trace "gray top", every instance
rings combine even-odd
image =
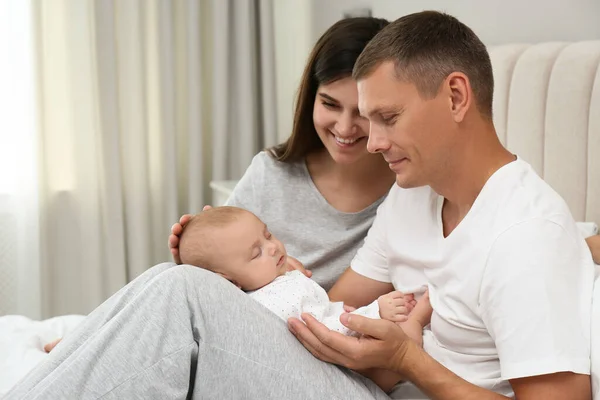
[[[251,164],[233,191],[226,204],[247,209],[255,214],[267,225],[269,229],[286,247],[288,254],[299,259],[306,268],[313,271],[313,279],[328,291],[340,275],[349,265],[356,252],[362,245],[368,230],[372,224],[378,208],[385,196],[358,213],[346,213],[339,211],[329,204],[315,186],[304,162],[289,164],[276,161],[264,151],[255,156]]]

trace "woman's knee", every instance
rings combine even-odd
[[[183,283],[186,285],[190,285],[196,288],[212,288],[232,286],[230,282],[213,272],[197,267],[184,264],[176,265],[163,272],[160,279],[178,281]]]
[[[157,279],[161,279],[159,284],[161,291],[171,293],[175,296],[185,296],[193,307],[199,307],[217,310],[221,307],[223,302],[227,301],[234,302],[243,301],[242,298],[246,299],[243,292],[224,278],[215,273],[201,268],[188,265],[177,265],[162,273]]]
[[[152,276],[156,276],[170,269],[172,269],[178,266],[178,265],[172,262],[162,262],[164,263],[157,264],[149,268],[141,275],[140,276],[148,275]]]
[[[176,269],[176,273],[184,275],[188,280],[196,283],[203,286],[207,285],[211,286],[233,286],[231,283],[221,276],[211,271],[202,268],[183,264],[185,265],[178,265]]]

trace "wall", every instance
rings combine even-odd
[[[452,14],[471,27],[487,45],[519,42],[572,41],[600,39],[600,1],[596,0],[445,0],[275,0],[275,22],[277,78],[278,124],[279,139],[284,140],[289,134],[292,124],[293,102],[299,80],[307,57],[311,47],[321,34],[332,24],[343,16],[345,11],[367,7],[372,9],[373,16],[393,20],[403,15],[427,9],[441,10]]]
[[[573,41],[600,39],[600,1],[594,0],[474,0],[329,0],[313,0],[312,18],[313,22],[312,37],[316,38],[338,19],[342,17],[344,11],[350,8],[371,7],[374,17],[381,17],[393,20],[403,15],[428,9],[444,11],[454,15],[474,30],[486,45],[491,45],[516,42]]]
[[[471,27],[480,37],[486,45],[520,42],[573,41],[600,39],[600,1],[595,0],[439,0],[274,0],[275,18],[278,115],[278,134],[281,141],[289,136],[292,123],[294,97],[305,62],[312,45],[329,26],[341,18],[349,10],[365,8],[371,8],[373,16],[393,20],[403,15],[427,9],[441,10],[452,14]]]

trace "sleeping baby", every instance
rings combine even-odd
[[[252,213],[243,209],[234,207],[216,207],[197,214],[185,225],[179,246],[181,263],[201,267],[221,275],[285,321],[291,317],[300,318],[301,313],[310,313],[330,329],[346,335],[357,335],[340,323],[339,317],[345,312],[343,302],[330,302],[325,290],[315,282],[291,266],[284,245],[269,232],[266,225]],[[395,291],[381,297],[367,306],[356,309],[352,313],[378,319],[383,318],[398,323],[410,338],[422,344],[422,328],[429,323],[432,310],[427,297],[423,297],[409,313],[410,304],[402,293]],[[382,372],[367,375],[384,390],[389,391],[399,380],[398,375]]]

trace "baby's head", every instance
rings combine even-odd
[[[186,225],[181,236],[179,247],[180,256],[182,263],[201,267],[217,273],[230,281],[243,290],[248,291],[255,290],[266,285],[287,271],[287,255],[284,245],[269,232],[265,224],[252,213],[243,209],[235,207],[216,207],[202,212],[194,216]]]

